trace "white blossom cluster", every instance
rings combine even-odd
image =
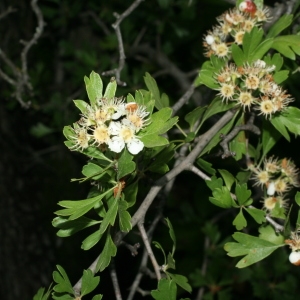
[[[102,98],[97,100],[96,105],[92,106],[87,104],[86,108],[82,114],[81,119],[76,123],[75,123],[73,128],[75,135],[73,136],[74,144],[70,149],[75,150],[83,150],[91,146],[99,147],[103,151],[109,149],[113,152],[120,153],[126,146],[129,152],[134,155],[143,150],[144,145],[137,135],[139,131],[149,125],[150,121],[148,117],[149,113],[146,111],[146,107],[138,104],[135,102],[125,103],[123,99],[114,97],[110,99]]]
[[[251,0],[246,0],[241,3],[238,8],[230,9],[232,10],[227,11],[217,18],[219,24],[213,28],[213,30],[208,31],[204,38],[203,44],[205,49],[205,56],[209,57],[214,54],[219,57],[227,57],[229,53],[229,48],[232,42],[241,45],[243,41],[244,34],[251,31],[254,26],[259,27],[265,22],[269,20],[268,12],[267,8],[262,10],[256,7],[256,5]]]
[[[273,75],[276,66],[268,66],[263,60],[257,60],[252,63],[237,67],[234,63],[226,66],[220,70],[215,79],[219,87],[216,89],[220,92],[218,94],[222,99],[224,101],[234,101],[245,110],[246,108],[250,110],[252,106],[261,114],[266,117],[270,117],[275,113],[284,110],[293,100],[287,92],[274,82]]]
[[[299,172],[294,163],[289,159],[283,158],[285,159],[279,160],[276,158],[271,157],[265,160],[263,168],[259,168],[252,166],[249,167],[254,173],[253,179],[255,180],[255,185],[261,186],[262,188],[266,188],[267,197],[264,198],[263,203],[264,209],[268,211],[272,211],[275,207],[278,202],[280,208],[287,208],[288,204],[288,200],[284,198],[286,193],[287,194],[293,186],[295,187],[299,187]]]

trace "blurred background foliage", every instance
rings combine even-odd
[[[98,254],[97,249],[93,249],[86,253],[80,249],[81,242],[86,235],[85,231],[65,240],[57,237],[51,223],[57,202],[64,199],[84,199],[91,187],[87,184],[70,183],[70,179],[80,176],[81,169],[86,160],[82,155],[70,152],[63,144],[62,127],[78,120],[78,111],[73,104],[72,99],[87,100],[83,80],[93,70],[100,73],[117,67],[119,58],[117,39],[111,24],[115,22],[114,12],[123,13],[133,1],[98,1],[44,0],[38,2],[46,24],[42,36],[28,53],[28,70],[34,91],[25,91],[22,95],[24,102],[31,101],[31,106],[25,110],[14,98],[14,87],[1,78],[0,125],[1,165],[0,206],[0,235],[1,239],[0,252],[0,299],[31,299],[39,287],[50,285],[52,272],[57,264],[63,265],[74,284],[80,277],[83,268],[87,268]],[[191,298],[196,297],[199,287],[203,287],[204,299],[294,299],[299,289],[298,279],[299,269],[289,264],[285,249],[277,251],[267,259],[252,267],[242,270],[234,268],[236,260],[226,257],[223,245],[233,231],[232,221],[236,213],[212,206],[208,200],[209,190],[195,175],[187,173],[178,177],[164,210],[164,214],[173,224],[178,241],[178,248],[176,256],[177,268],[176,272],[189,277],[195,290]],[[219,0],[154,0],[143,2],[121,25],[126,58],[126,64],[120,77],[128,86],[117,88],[120,96],[144,87],[143,77],[146,71],[155,77],[161,90],[169,96],[173,105],[190,86],[204,60],[202,45],[202,35],[215,24],[217,16],[232,6],[228,2]],[[19,41],[31,39],[37,25],[36,18],[28,1],[4,0],[0,4],[0,14],[10,6],[16,10],[0,20],[0,48],[17,66],[21,65],[20,55],[24,46]],[[120,247],[116,261],[117,270],[123,292],[127,293],[139,264],[140,256],[132,257],[127,249]],[[197,106],[206,104],[214,96],[210,90],[200,87],[179,113],[182,126],[187,126],[182,117]],[[239,167],[233,159],[221,160],[210,153],[206,158],[218,168],[226,168],[235,173]],[[282,140],[273,150],[274,154],[284,157],[286,148],[299,167],[298,146],[290,147]],[[104,294],[106,299],[113,299],[113,290],[107,270],[101,276],[100,292]],[[168,249],[171,244],[167,229],[162,223],[155,232],[155,239]],[[298,103],[300,98],[298,73],[294,73],[286,84]],[[11,76],[11,69],[0,58],[0,67],[7,75]],[[155,288],[155,281],[143,281],[145,290]],[[132,233],[126,241],[135,242],[140,239]],[[150,187],[151,181],[146,179],[145,190]],[[163,262],[162,258],[157,251],[159,263]],[[297,61],[288,67],[295,69]],[[299,145],[298,140],[293,140],[294,145]],[[201,267],[206,275],[201,275]],[[110,78],[104,78],[107,84]]]

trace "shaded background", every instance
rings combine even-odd
[[[23,102],[31,101],[31,106],[27,109],[22,108],[15,96],[15,88],[0,77],[0,177],[0,299],[31,299],[40,286],[48,287],[56,264],[63,265],[74,284],[80,277],[83,268],[87,268],[101,249],[93,249],[86,253],[80,249],[81,242],[88,233],[82,232],[66,240],[56,237],[56,231],[51,225],[57,202],[64,199],[84,199],[91,187],[87,184],[70,183],[70,179],[80,176],[81,169],[86,160],[84,156],[69,151],[63,144],[62,127],[78,120],[78,111],[73,104],[72,99],[87,99],[82,78],[93,70],[99,73],[118,67],[118,43],[111,24],[115,21],[114,12],[123,13],[132,1],[69,1],[47,0],[38,2],[46,24],[41,37],[28,53],[28,70],[33,90],[25,89],[22,94]],[[226,257],[221,245],[233,231],[232,223],[223,217],[221,210],[207,202],[208,189],[192,174],[179,175],[163,213],[172,221],[178,239],[177,262],[177,272],[190,278],[197,295],[197,286],[205,285],[206,299],[232,299],[236,297],[265,299],[293,299],[298,287],[299,270],[287,263],[287,254],[283,251],[278,251],[267,260],[245,270],[234,269],[235,260]],[[144,88],[143,77],[146,71],[155,77],[161,90],[169,95],[171,103],[175,103],[190,86],[204,60],[202,53],[202,35],[216,23],[215,18],[232,5],[227,2],[218,0],[158,0],[143,2],[121,25],[126,57],[126,65],[120,76],[127,86],[118,88],[118,96]],[[5,0],[0,2],[0,14],[10,6],[16,10],[0,20],[0,47],[17,67],[21,67],[22,40],[30,40],[37,26],[37,20],[28,1]],[[124,292],[129,288],[138,266],[139,257],[133,258],[127,250],[120,247],[116,261],[118,273]],[[205,88],[199,88],[179,113],[181,117],[196,107],[212,99],[213,94]],[[295,140],[292,148],[283,141],[272,151],[278,155],[284,155],[286,146],[299,166],[299,142]],[[112,288],[107,272],[101,275],[100,293],[104,293],[105,299],[113,299]],[[239,167],[232,158],[226,161],[208,156],[216,167],[229,168],[235,173]],[[300,98],[298,86],[299,77],[297,72],[286,84],[298,103]],[[168,247],[170,243],[167,229],[162,225],[157,228],[155,239]],[[200,272],[204,257],[209,263],[205,284]],[[0,57],[0,69],[13,78],[12,70]],[[155,281],[143,283],[146,290],[155,288]],[[209,249],[205,249],[205,235],[210,239]],[[211,225],[211,220],[218,215],[218,224]],[[129,241],[139,240],[133,235],[128,237]],[[287,64],[295,70],[297,62]],[[106,85],[110,78],[103,78]]]

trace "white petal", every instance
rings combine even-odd
[[[125,142],[119,137],[115,136],[108,142],[109,149],[114,152],[119,153],[122,151],[125,146]]]
[[[290,253],[289,257],[289,261],[293,264],[299,266],[300,262],[300,252],[298,252],[294,251]]]
[[[112,115],[112,119],[115,120],[119,119],[122,116],[126,114],[125,104],[121,103],[123,104],[120,104],[115,108],[116,112]]]
[[[121,129],[121,125],[120,122],[112,122],[114,121],[110,122],[109,127],[109,131],[111,135],[118,135]]]
[[[275,184],[272,180],[272,182],[270,182],[268,186],[267,193],[269,196],[273,196],[275,192]]]
[[[139,153],[139,152],[143,150],[144,146],[143,142],[138,139],[135,138],[133,139],[129,142],[127,143],[127,147],[129,152],[134,155]]]

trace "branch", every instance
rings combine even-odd
[[[40,37],[43,31],[45,25],[42,13],[38,6],[36,4],[38,0],[32,0],[31,5],[32,9],[37,17],[38,23],[36,30],[31,40],[27,42],[20,40],[25,45],[20,55],[21,57],[21,72],[19,69],[6,55],[0,48],[0,56],[2,59],[11,70],[15,78],[14,79],[10,77],[2,70],[0,70],[0,76],[6,81],[15,87],[16,91],[14,96],[21,105],[22,107],[27,108],[30,106],[30,102],[25,103],[22,98],[22,95],[26,86],[30,92],[32,90],[32,86],[30,82],[30,78],[28,73],[27,60],[27,56],[30,49],[37,41]]]
[[[139,269],[139,271],[136,276],[131,286],[129,295],[128,296],[127,300],[132,300],[135,294],[139,289],[139,286],[141,281],[143,277],[146,273],[148,260],[148,253],[146,248],[144,248],[144,250]],[[155,218],[151,223],[150,227],[147,232],[149,243],[151,243],[153,233],[158,223],[161,219],[162,217],[161,210],[160,207],[158,213]],[[152,274],[149,274],[149,272],[147,272],[147,276],[148,274],[152,279]]]
[[[190,98],[193,94],[195,90],[195,87],[193,82],[181,98],[173,105],[172,109],[173,117],[181,108]]]
[[[138,226],[142,238],[146,249],[152,263],[156,275],[158,282],[161,278],[160,267],[157,262],[152,250],[147,234],[145,230],[143,222],[138,222],[137,226]]]
[[[174,178],[183,171],[190,165],[192,165],[198,156],[204,148],[210,141],[215,134],[225,125],[231,120],[235,113],[235,110],[229,110],[220,118],[218,122],[213,125],[208,131],[201,136],[198,142],[194,148],[189,154],[179,165],[175,167],[169,172],[156,181],[146,197],[134,215],[131,220],[132,227],[134,227],[138,222],[143,221],[146,213],[156,196],[163,186],[168,182]]]
[[[112,258],[110,265],[110,274],[112,281],[116,298],[116,300],[122,300],[121,292],[120,289],[116,272],[114,260]]]
[[[256,134],[260,136],[261,132],[259,128],[255,125],[253,123],[254,119],[254,115],[251,115],[251,116],[248,121],[247,124],[236,126],[229,134],[225,136],[223,135],[221,138],[223,139],[220,145],[223,148],[224,152],[222,156],[223,159],[231,156],[235,156],[235,152],[231,152],[229,149],[228,143],[241,131],[251,131]]]
[[[196,167],[193,165],[191,165],[189,166],[185,169],[191,171],[204,180],[210,180],[212,179]]]
[[[119,54],[119,63],[118,68],[112,70],[106,71],[101,74],[104,76],[109,76],[114,75],[116,79],[117,84],[121,85],[122,86],[126,86],[127,84],[126,83],[121,81],[120,78],[120,74],[124,67],[125,63],[126,56],[125,55],[122,36],[120,28],[120,25],[123,20],[134,11],[143,0],[137,0],[132,3],[130,7],[120,15],[116,13],[114,13],[114,17],[115,16],[117,20],[116,21],[112,26],[115,30],[118,42]]]
[[[33,10],[36,16],[38,21],[38,25],[34,34],[31,40],[27,42],[25,41],[20,40],[25,46],[21,54],[22,74],[24,84],[26,84],[29,89],[32,90],[32,87],[29,78],[27,67],[27,55],[30,49],[33,45],[37,43],[37,41],[43,33],[43,29],[45,25],[42,13],[38,6],[37,5],[37,1],[39,0],[32,0],[31,3],[32,10]]]

